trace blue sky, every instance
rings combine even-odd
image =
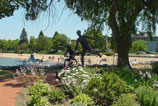
[[[0,19],[0,39],[4,39],[9,40],[9,39],[13,40],[15,39],[19,39],[23,27],[25,28],[27,32],[28,38],[30,38],[30,36],[38,37],[40,31],[42,30],[46,36],[51,37],[54,35],[55,31],[59,32],[60,33],[65,34],[71,39],[77,39],[76,31],[79,29],[83,32],[84,30],[88,28],[88,22],[84,21],[82,21],[79,19],[81,18],[76,15],[72,13],[74,12],[66,8],[64,2],[58,2],[60,3],[56,3],[56,10],[54,10],[53,15],[54,16],[48,18],[47,13],[45,13],[41,14],[39,18],[35,21],[26,21],[24,17],[24,10],[20,9],[16,11],[15,11],[13,16]],[[104,36],[106,34],[110,35],[111,33],[111,31],[106,27],[105,27],[103,32]],[[156,32],[156,35],[158,35],[158,29]]]
[[[11,40],[18,39],[20,37],[23,27],[25,28],[27,32],[28,38],[30,38],[30,36],[34,36],[37,38],[38,35],[41,30],[43,31],[45,35],[51,37],[54,35],[55,31],[57,31],[60,33],[66,34],[70,39],[77,39],[76,31],[79,29],[83,32],[84,30],[88,28],[88,22],[84,21],[81,21],[79,17],[76,15],[72,13],[74,12],[66,8],[64,8],[65,4],[63,3],[57,3],[56,8],[53,13],[53,16],[48,19],[46,13],[41,14],[39,18],[35,21],[26,21],[24,17],[24,10],[20,9],[20,10],[15,11],[13,16],[1,19],[0,22],[0,38],[8,40],[11,39]],[[107,30],[105,33],[105,30],[103,34],[107,33]]]

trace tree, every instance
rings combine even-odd
[[[3,19],[1,18],[12,16],[14,11],[18,9],[19,9],[20,4],[20,0],[1,0],[0,3],[0,19]]]
[[[101,31],[97,31],[93,29],[89,29],[86,31],[86,35],[90,36],[96,40],[94,40],[88,39],[90,43],[94,49],[98,49],[102,50],[105,49],[105,45],[106,41],[105,40],[105,36],[103,36]]]
[[[157,17],[158,19],[158,1],[156,0],[90,0],[92,1],[86,0],[65,0],[68,7],[69,8],[73,10],[77,15],[81,17],[82,20],[87,20],[92,23],[91,24],[90,28],[102,30],[103,29],[105,24],[109,26],[110,27],[112,31],[112,35],[115,39],[116,46],[118,55],[118,66],[120,67],[124,67],[126,66],[130,68],[128,53],[132,43],[132,35],[136,34],[137,30],[137,26],[141,23],[143,23],[143,27],[146,32],[148,32],[149,37],[150,36],[154,33],[156,29],[156,25],[158,22]]]
[[[37,40],[36,47],[39,48],[37,49],[41,51],[42,50],[50,50],[52,47],[52,43],[51,38],[49,38],[45,36],[39,36]]]
[[[33,36],[31,36],[30,39],[30,45],[29,46],[32,51],[36,50],[37,48],[37,39]]]
[[[24,27],[21,33],[20,38],[19,45],[23,43],[28,43],[27,33]]]
[[[38,39],[40,36],[44,36],[44,34],[42,30],[41,30],[39,34]]]
[[[54,39],[59,33],[56,31],[53,36],[52,39]]]
[[[65,46],[70,43],[70,39],[64,34],[59,34],[55,36],[53,40],[53,49],[58,50],[65,50]]]
[[[142,40],[136,40],[138,41],[134,41],[132,44],[131,52],[132,51],[133,52],[142,51],[146,51],[147,50],[147,46],[146,41]]]

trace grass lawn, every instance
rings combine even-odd
[[[17,72],[15,71],[17,70],[0,70],[0,80],[2,80],[6,78],[11,78],[13,73]]]

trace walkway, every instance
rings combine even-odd
[[[0,80],[0,106],[14,106],[15,99],[18,94],[22,88],[22,84],[16,82],[11,78],[8,79]]]

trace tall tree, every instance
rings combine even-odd
[[[59,33],[56,31],[53,36],[52,39],[54,39]]]
[[[24,27],[21,33],[20,38],[19,45],[25,42],[26,43],[28,43],[27,33],[25,29]]]
[[[38,39],[40,36],[44,36],[44,34],[42,30],[41,30],[39,34]]]

